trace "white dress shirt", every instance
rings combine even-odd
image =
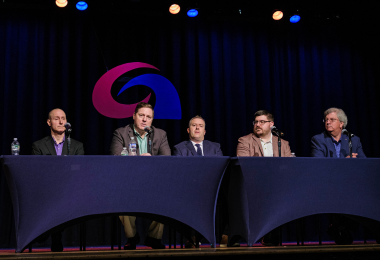
[[[266,157],[273,157],[273,150],[272,137],[272,133],[271,136],[270,140],[266,142],[260,138],[261,143],[263,150],[265,158]]]

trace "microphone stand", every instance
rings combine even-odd
[[[68,129],[66,132],[66,133],[68,137],[67,136],[68,151],[68,155],[70,155],[70,151],[71,141],[70,135],[71,133],[71,129]]]
[[[278,136],[278,143],[279,157],[281,157],[281,138],[279,134]]]
[[[351,135],[349,135],[349,150],[350,158],[352,158],[352,144]]]
[[[147,133],[146,136],[146,137],[148,140],[147,149],[149,154],[150,153],[153,157],[152,148],[152,136],[151,138],[152,131],[150,130],[145,132]]]

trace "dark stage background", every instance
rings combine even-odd
[[[302,157],[309,156],[311,137],[323,131],[323,111],[330,107],[341,107],[348,116],[348,130],[360,137],[367,157],[379,157],[378,119],[379,103],[379,58],[378,21],[370,17],[375,7],[337,2],[299,3],[292,1],[257,3],[253,1],[234,1],[234,3],[222,5],[215,0],[199,5],[200,15],[195,18],[186,17],[184,9],[176,17],[167,12],[171,2],[143,0],[125,1],[88,1],[90,8],[82,12],[75,9],[74,2],[62,9],[55,6],[54,1],[29,1],[13,0],[0,3],[0,120],[1,154],[10,154],[10,144],[15,136],[21,144],[21,155],[30,154],[32,142],[50,134],[46,121],[50,109],[62,108],[73,127],[73,138],[84,143],[86,154],[107,154],[113,131],[117,128],[132,122],[132,118],[122,119],[111,119],[99,114],[92,104],[92,92],[96,82],[107,70],[128,62],[145,62],[158,67],[160,74],[170,80],[177,89],[182,107],[182,120],[154,120],[153,125],[166,130],[171,147],[188,138],[186,130],[190,118],[198,114],[206,119],[206,139],[221,143],[223,154],[234,157],[238,138],[251,132],[254,112],[263,108],[274,113],[276,126],[284,131],[293,152]],[[12,247],[14,243],[12,208],[4,175],[0,175],[0,247]],[[139,69],[122,76],[113,85],[112,94],[119,103],[137,103],[152,92],[151,105],[155,103],[154,93],[147,86],[133,87],[116,98],[117,92],[130,78],[145,72],[158,73],[145,69]],[[109,217],[90,221],[89,244],[109,243]],[[287,19],[272,21],[271,11],[277,7],[290,11],[298,6],[303,15],[299,24],[290,24]],[[67,244],[77,240],[76,226],[66,231]],[[177,1],[189,7],[192,1]],[[317,240],[314,232],[309,240]]]

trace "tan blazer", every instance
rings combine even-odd
[[[257,137],[252,133],[250,134],[242,137],[238,139],[237,152],[237,156],[240,157],[246,156],[247,158],[248,156],[255,157],[260,157],[264,156],[264,155],[260,139]],[[289,142],[283,139],[281,141],[281,156],[284,157],[289,157],[291,156],[291,152],[289,144]],[[273,153],[274,158],[279,156],[278,149],[278,137],[274,135],[272,137]]]

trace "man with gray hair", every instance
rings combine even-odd
[[[338,108],[328,108],[324,113],[324,117],[325,131],[318,135],[313,136],[311,140],[311,157],[324,157],[345,158],[350,158],[349,149],[349,140],[348,136],[342,136],[343,131],[347,125],[348,122],[347,117],[343,110]],[[366,158],[359,137],[353,135],[352,139],[352,158]]]
[[[350,158],[349,149],[348,136],[342,136],[343,132],[348,123],[347,117],[343,110],[338,108],[329,108],[324,113],[324,118],[325,130],[323,133],[313,136],[311,142],[311,156],[316,157]],[[343,245],[352,244],[353,238],[350,230],[355,224],[355,220],[367,225],[379,226],[364,220],[357,216],[351,216],[343,214],[329,214],[329,218],[330,224],[327,230],[328,235],[333,238],[336,244]],[[359,137],[353,135],[352,140],[352,158],[365,158],[365,157]]]

